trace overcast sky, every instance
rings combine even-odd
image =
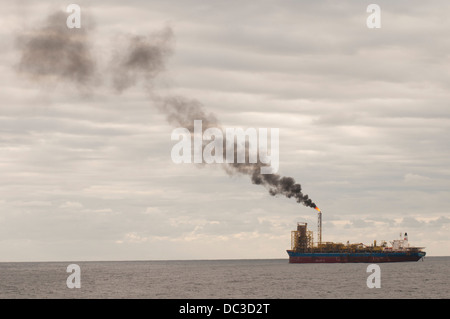
[[[323,212],[323,241],[372,243],[376,241],[397,239],[400,232],[408,232],[411,245],[425,246],[428,255],[450,255],[450,89],[450,5],[448,1],[336,1],[163,1],[156,1],[80,1],[83,36],[92,64],[91,85],[32,76],[18,67],[23,56],[21,41],[44,26],[49,15],[65,10],[67,4],[57,1],[3,1],[0,23],[0,261],[131,260],[168,259],[287,258],[286,249],[290,249],[290,231],[296,229],[296,221],[305,221],[316,232],[316,211],[281,196],[272,197],[263,186],[253,185],[247,176],[230,176],[220,167],[212,165],[174,164],[170,158],[172,126],[149,99],[147,83],[138,82],[120,94],[111,87],[108,62],[120,49],[118,38],[131,35],[144,36],[169,29],[173,31],[172,52],[163,69],[152,81],[152,90],[158,94],[175,94],[200,101],[208,112],[214,113],[224,127],[280,128],[280,175],[293,177]],[[372,2],[381,6],[381,29],[368,29],[366,8]]]

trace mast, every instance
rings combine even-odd
[[[318,212],[318,245],[320,246],[322,242],[322,214],[320,210]]]

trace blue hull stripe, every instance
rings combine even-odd
[[[421,257],[426,254],[420,253],[407,253],[403,252],[389,253],[299,253],[288,251],[289,256],[292,257],[348,257],[395,257],[415,257],[413,256]]]

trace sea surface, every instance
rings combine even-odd
[[[379,263],[381,288],[368,288],[367,279],[372,273],[367,271],[368,264],[361,263],[333,264],[289,264],[287,259],[249,260],[146,261],[62,262],[32,262],[0,263],[0,298],[40,299],[47,298],[75,298],[104,299],[108,298],[195,299],[238,298],[243,299],[258,298],[277,299],[328,298],[351,299],[419,298],[446,299],[450,297],[450,257],[425,257],[424,261],[397,263]],[[66,282],[71,273],[66,272],[69,264],[76,264],[80,266],[80,279],[81,287],[69,289]]]

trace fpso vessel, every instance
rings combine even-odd
[[[396,262],[417,261],[423,258],[426,254],[422,249],[424,247],[413,247],[409,245],[407,233],[400,234],[400,239],[394,240],[389,248],[384,241],[378,247],[376,241],[370,246],[363,245],[362,243],[354,244],[347,243],[347,244],[328,242],[322,242],[321,237],[321,213],[319,210],[318,227],[318,240],[317,244],[313,244],[313,232],[307,230],[307,223],[297,223],[297,230],[291,232],[291,249],[287,251],[289,258],[289,263],[371,263]]]

